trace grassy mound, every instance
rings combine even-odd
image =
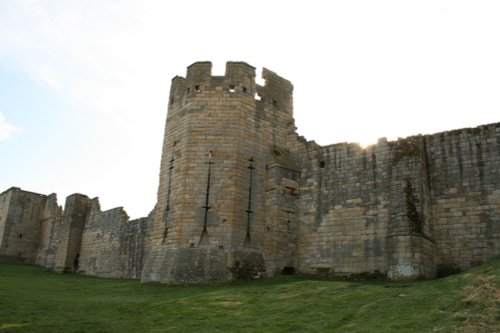
[[[141,284],[136,281],[92,278],[72,275],[59,275],[38,267],[19,265],[0,265],[0,332],[210,332],[443,332],[500,332],[500,257],[465,273],[437,280],[400,283],[378,283],[323,280],[296,276],[283,276],[271,279],[215,285],[177,286],[154,284]]]

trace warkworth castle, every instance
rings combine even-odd
[[[25,262],[63,271],[103,277],[129,278],[170,283],[193,283],[264,277],[295,272],[328,276],[344,276],[385,277],[392,280],[428,278],[470,268],[500,253],[500,123],[428,135],[420,135],[394,141],[380,139],[377,144],[363,149],[359,145],[343,143],[321,146],[298,135],[294,124],[292,100],[293,86],[289,81],[266,69],[261,73],[266,83],[262,86],[255,84],[255,68],[243,62],[227,62],[225,76],[211,76],[211,62],[197,62],[188,67],[186,76],[172,79],[163,146],[157,202],[149,216],[131,221],[122,207],[101,212],[98,199],[79,194],[69,195],[63,208],[57,205],[56,194],[42,195],[12,187],[0,194],[0,262]]]

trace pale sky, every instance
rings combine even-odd
[[[62,206],[67,195],[77,192],[100,198],[103,210],[123,205],[132,218],[144,216],[155,206],[161,148],[170,82],[175,75],[185,76],[186,67],[197,61],[213,61],[215,75],[222,75],[226,61],[244,61],[258,68],[267,67],[294,84],[294,112],[299,134],[322,145],[345,142],[375,143],[380,136],[392,139],[418,134],[428,134],[500,121],[500,1],[406,0],[292,1],[208,1],[96,0],[74,1],[0,0],[0,192],[14,186],[44,194],[56,192]]]

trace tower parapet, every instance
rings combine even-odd
[[[244,62],[227,62],[224,76],[212,76],[212,62],[196,62],[189,66],[185,77],[176,76],[172,80],[170,92],[170,104],[188,102],[195,98],[199,98],[201,93],[209,91],[223,91],[230,92],[232,97],[242,97],[253,98],[256,104],[269,104],[279,110],[285,110],[291,117],[293,108],[292,102],[293,86],[291,82],[281,77],[272,71],[264,68],[262,73],[262,77],[265,81],[264,87],[256,84],[255,79],[256,75],[254,67]],[[171,115],[175,108],[169,108],[169,115]]]

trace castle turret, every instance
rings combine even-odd
[[[263,86],[255,84],[255,68],[243,62],[227,62],[225,76],[211,76],[211,62],[198,62],[188,67],[186,78],[175,77],[172,82],[163,147],[156,213],[151,238],[151,249],[142,277],[143,281],[184,282],[217,281],[270,275],[286,266],[287,243],[283,245],[281,260],[276,261],[276,253],[269,253],[271,239],[274,220],[271,216],[268,197],[269,173],[278,153],[287,156],[288,146],[296,134],[292,114],[292,86],[290,82],[265,69],[262,74],[267,83]],[[287,221],[282,221],[286,229]]]

